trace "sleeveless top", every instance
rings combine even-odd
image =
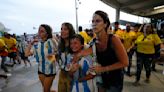
[[[112,43],[112,36],[114,35],[110,34],[109,35],[107,47],[107,49],[103,51],[99,52],[98,49],[96,52],[98,63],[102,65],[102,66],[106,66],[111,65],[118,62],[118,59],[113,46]],[[105,88],[109,88],[111,86],[123,86],[123,69],[119,69],[115,70],[102,73],[101,74],[102,79],[103,81],[103,85]]]

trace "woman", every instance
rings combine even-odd
[[[38,44],[37,48],[33,46],[34,42],[38,41],[39,40],[34,39],[34,41],[27,46],[29,47],[27,47],[25,52],[25,56],[28,56],[32,54],[33,53],[34,53],[36,57],[37,56],[36,60],[39,64],[38,69],[39,81],[40,79],[43,88],[43,92],[50,92],[50,89],[51,87],[56,74],[56,69],[55,71],[56,67],[55,62],[56,60],[54,56],[55,52],[54,49],[57,47],[55,47],[53,42],[52,39],[52,30],[50,26],[46,24],[41,24],[38,31],[38,35],[40,38],[41,39],[40,42],[38,42]],[[33,50],[30,49],[33,47]]]
[[[106,13],[102,11],[96,11],[93,15],[92,23],[93,31],[96,33],[97,37],[96,50],[97,60],[99,64],[101,64],[102,65],[92,67],[92,70],[96,72],[97,73],[101,73],[102,81],[103,83],[98,87],[100,88],[102,92],[121,92],[123,88],[123,68],[127,66],[128,66],[128,58],[125,50],[120,40],[117,36],[110,34],[109,36],[107,33],[108,27],[110,26],[110,22],[107,13]]]
[[[59,50],[58,48],[59,52],[59,63],[61,70],[59,74],[58,90],[58,92],[70,92],[71,90],[71,80],[72,80],[69,75],[67,69],[66,71],[66,66],[68,59],[67,61],[67,56],[70,52],[71,54],[70,43],[70,39],[75,33],[75,31],[72,25],[72,24],[66,22],[62,24],[61,29],[61,37],[59,43],[59,48],[58,46]]]
[[[155,51],[157,51],[157,48],[159,52],[161,41],[157,34],[154,32],[153,27],[151,24],[144,24],[141,29],[142,34],[139,36],[135,42],[137,49],[137,66],[136,81],[134,83],[135,86],[138,86],[139,84],[140,77],[143,66],[144,65],[146,73],[146,78],[145,82],[148,83],[150,82],[151,68],[151,64],[153,59],[155,55]]]

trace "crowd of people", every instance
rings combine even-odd
[[[132,57],[136,52],[136,71],[135,75],[137,80],[133,83],[135,87],[140,85],[140,78],[142,69],[144,64],[146,73],[146,77],[145,82],[150,83],[151,78],[150,78],[152,69],[155,72],[155,65],[156,61],[161,61],[161,54],[164,50],[162,49],[163,43],[164,33],[164,24],[161,25],[161,31],[156,31],[155,27],[151,23],[139,24],[134,25],[126,24],[126,29],[119,28],[119,22],[114,22],[114,28],[112,29],[108,15],[106,12],[98,10],[94,12],[92,19],[92,29],[85,29],[84,31],[80,25],[79,29],[79,33],[76,33],[72,24],[68,22],[62,23],[61,28],[60,35],[54,36],[53,33],[53,29],[47,24],[40,24],[37,35],[34,36],[32,41],[28,41],[25,33],[23,36],[13,36],[6,32],[2,38],[0,38],[0,55],[2,59],[1,62],[1,68],[7,73],[9,72],[6,66],[5,61],[8,56],[12,62],[11,66],[14,66],[14,64],[19,63],[20,64],[22,59],[26,67],[28,63],[31,67],[30,59],[29,61],[28,56],[34,55],[38,64],[38,77],[42,86],[44,92],[51,92],[51,87],[57,73],[56,67],[59,66],[58,92],[122,92],[123,88],[124,74],[131,76]],[[5,78],[8,76],[0,75],[0,76]]]

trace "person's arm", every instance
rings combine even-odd
[[[92,48],[91,46],[90,48],[83,50],[77,55],[80,57],[81,57],[89,55],[93,53]]]
[[[84,77],[78,79],[79,82],[83,82],[83,81],[92,79],[96,76],[95,75],[89,74]]]
[[[80,58],[91,54],[93,53],[92,48],[91,46],[90,48],[83,50],[76,55],[75,54],[72,60],[74,62],[78,61]]]
[[[96,72],[97,73],[105,72],[114,70],[123,68],[127,66],[128,66],[129,62],[128,64],[128,57],[124,47],[122,43],[121,42],[121,41],[118,37],[114,36],[112,38],[112,44],[115,50],[116,56],[117,54],[118,62],[111,65],[105,66],[95,66],[91,68],[91,70]]]
[[[27,57],[33,54],[33,52],[31,50],[32,46],[33,46],[31,42],[26,48],[25,51],[25,56]]]
[[[80,67],[78,63],[72,63],[72,65],[67,65],[71,68],[70,69],[68,72],[71,77],[73,77],[73,75]]]

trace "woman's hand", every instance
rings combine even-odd
[[[54,54],[48,54],[47,57],[49,61],[54,62],[56,61],[56,58]]]
[[[75,62],[79,61],[80,57],[81,58],[80,54],[76,54],[78,55],[74,55],[72,61],[72,63],[77,63]]]
[[[98,66],[93,66],[92,68],[91,66],[91,71],[96,71],[94,72],[98,73],[106,72],[106,67]]]

